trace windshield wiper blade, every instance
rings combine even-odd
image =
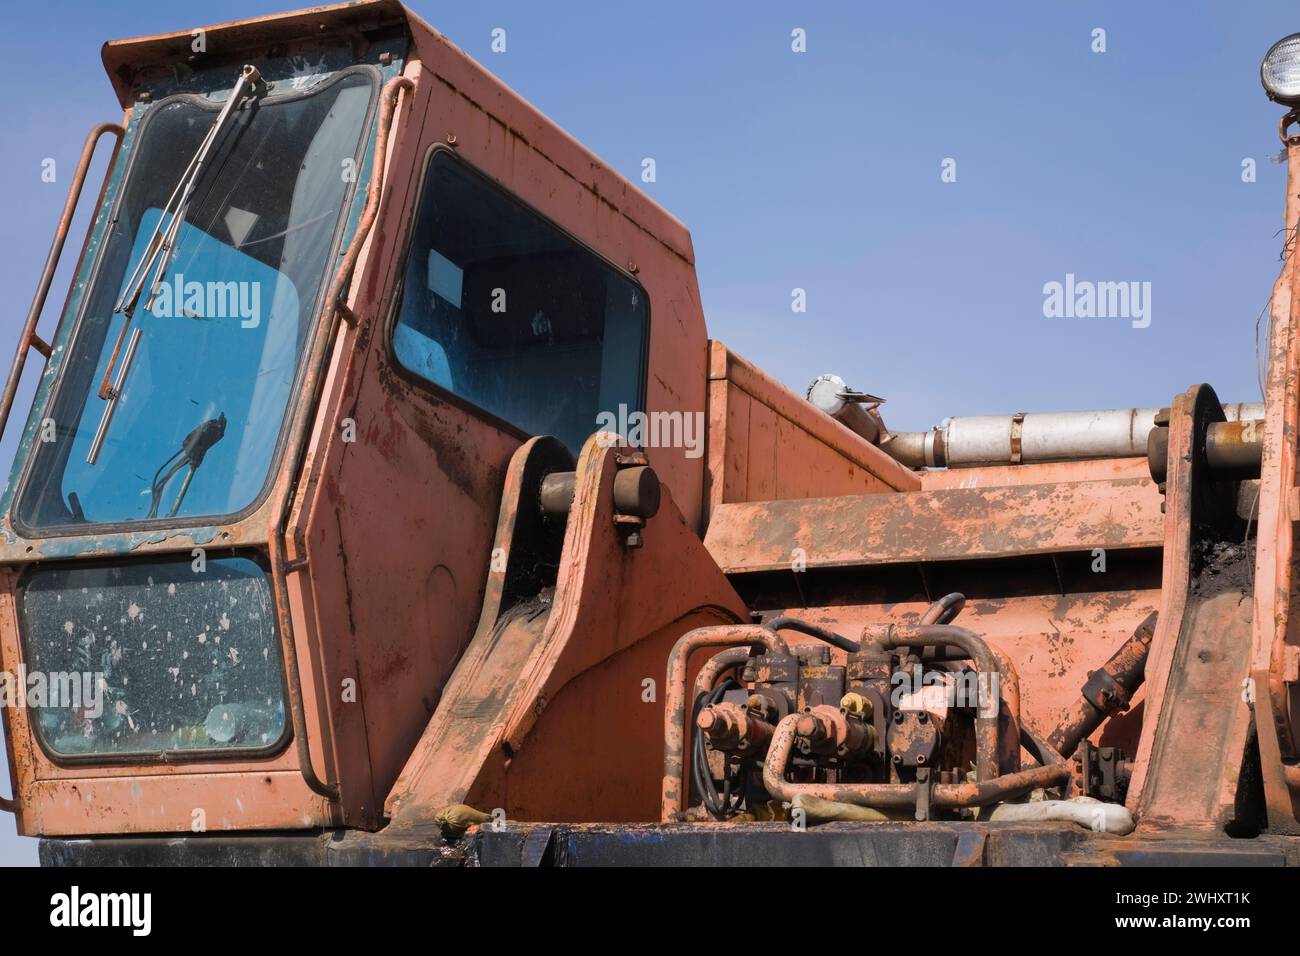
[[[112,387],[112,392],[102,414],[87,456],[87,464],[95,465],[114,415],[126,375],[133,362],[141,336],[141,329],[137,326],[132,332],[122,363]]]
[[[108,403],[104,409],[85,461],[94,466],[100,453],[130,366],[135,356],[139,340],[139,329],[131,329],[132,321],[148,277],[149,294],[144,306],[146,312],[152,307],[155,294],[169,264],[194,191],[209,155],[230,123],[230,119],[247,97],[264,95],[268,86],[255,66],[245,64],[238,80],[170,195],[146,246],[113,310],[114,314],[121,313],[126,316],[113,348],[97,391],[98,397]],[[130,342],[119,368],[118,361],[130,330]]]
[[[170,196],[146,247],[114,309],[115,313],[133,315],[139,299],[146,285],[145,279],[152,265],[153,279],[148,283],[149,295],[145,304],[146,312],[152,305],[156,288],[165,273],[174,250],[175,242],[185,218],[190,201],[208,156],[230,122],[230,118],[246,96],[255,96],[265,92],[266,85],[256,67],[245,64],[238,81]]]

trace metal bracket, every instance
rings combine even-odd
[[[915,819],[920,822],[924,822],[930,820],[931,808],[932,784],[930,767],[923,767],[916,770],[916,800]]]
[[[1115,747],[1096,747],[1086,739],[1081,742],[1076,756],[1081,772],[1080,790],[1084,795],[1107,801],[1123,801],[1127,793],[1128,782],[1122,768],[1128,758],[1125,752]]]
[[[1011,417],[1010,430],[1010,455],[1011,463],[1017,465],[1022,463],[1022,438],[1025,413],[1017,412]]]
[[[1300,136],[1288,136],[1287,132],[1290,126],[1300,122],[1300,112],[1294,109],[1289,111],[1281,118],[1279,128],[1279,136],[1282,143],[1287,146],[1300,145]]]

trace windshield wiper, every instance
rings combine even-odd
[[[223,411],[218,418],[205,421],[190,432],[184,440],[180,450],[167,459],[157,471],[151,485],[151,506],[147,518],[155,518],[168,482],[179,471],[188,465],[189,469],[183,480],[180,490],[167,517],[175,517],[187,493],[195,473],[211,447],[224,437],[227,421]]]
[[[172,192],[138,262],[132,270],[126,285],[113,310],[114,314],[122,313],[125,318],[106,367],[96,395],[107,402],[86,459],[88,464],[94,465],[101,450],[130,366],[135,356],[140,334],[139,328],[131,329],[132,320],[147,284],[149,293],[144,305],[145,312],[152,308],[157,289],[171,260],[180,229],[185,220],[189,204],[208,157],[230,123],[231,117],[247,97],[264,95],[268,87],[255,66],[245,64],[237,82]],[[129,329],[132,335],[119,369],[117,363]]]

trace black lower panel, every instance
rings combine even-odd
[[[1236,840],[1221,836],[1166,834],[1120,837],[1092,833],[1072,825],[933,823],[828,824],[799,831],[781,823],[736,825],[633,825],[507,824],[498,829],[484,829],[449,845],[435,833],[337,831],[311,834],[219,835],[41,840],[40,857],[44,866],[447,866],[518,867],[766,865],[884,867],[941,866],[1300,866],[1300,838],[1267,836]]]

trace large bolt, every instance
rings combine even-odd
[[[818,743],[827,736],[823,721],[816,715],[808,713],[801,716],[796,723],[795,732],[798,736]]]
[[[620,469],[615,476],[613,486],[614,509],[616,513],[646,519],[653,517],[660,507],[661,491],[659,479],[653,469],[648,466],[633,466]]]
[[[654,470],[647,466],[633,466],[620,469],[615,476],[613,484],[613,497],[614,509],[617,514],[646,519],[653,517],[659,509],[661,498],[660,482]],[[550,473],[543,478],[539,490],[539,506],[544,515],[561,516],[570,512],[575,496],[576,473],[572,471]]]

